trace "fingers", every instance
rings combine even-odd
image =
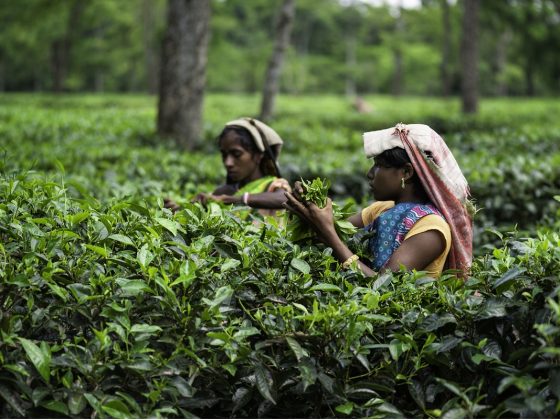
[[[303,215],[293,207],[291,206],[286,202],[282,204],[282,207],[287,210],[298,215],[298,216],[303,217]]]
[[[287,199],[287,201],[285,204],[285,208],[300,214],[304,216],[306,216],[307,211],[304,205],[298,200],[290,193],[285,191],[285,195]]]
[[[164,207],[170,210],[174,213],[180,210],[180,206],[172,200],[168,198],[164,198]]]
[[[294,196],[300,201],[305,201],[303,198],[304,191],[302,183],[300,181],[296,181],[294,185],[293,192]]]

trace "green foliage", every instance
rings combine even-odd
[[[402,55],[402,78],[400,85],[403,93],[431,96],[442,94],[441,72],[444,66],[450,76],[452,93],[459,94],[461,76],[460,53],[462,2],[449,2],[449,30],[443,24],[441,1],[422,1],[418,8],[400,8],[360,1],[321,0],[321,6],[317,8],[317,0],[300,0],[295,3],[296,11],[280,84],[281,91],[289,93],[358,93],[392,93],[395,87],[397,53]],[[120,0],[0,1],[0,90],[54,90],[58,79],[64,91],[155,92],[157,88],[157,70],[166,23],[166,0],[140,0],[124,3]],[[559,71],[556,48],[559,43],[559,13],[556,0],[528,1],[505,0],[500,2],[482,2],[480,9],[480,90],[483,95],[553,95],[560,90],[557,75]],[[279,0],[212,0],[211,36],[208,54],[207,87],[211,92],[260,92],[273,43]],[[443,58],[442,46],[448,40],[450,52]]]
[[[557,103],[550,101],[484,101],[479,118],[460,118],[457,102],[402,98],[397,105],[386,97],[371,97],[377,111],[369,116],[355,115],[344,101],[335,97],[279,97],[281,113],[273,125],[286,141],[280,161],[283,171],[313,180],[314,199],[323,200],[327,190],[339,202],[353,195],[365,205],[365,175],[369,162],[361,156],[361,131],[389,127],[394,121],[426,122],[444,134],[466,175],[481,210],[475,220],[479,256],[466,283],[447,272],[437,281],[420,272],[387,274],[369,279],[354,270],[341,271],[330,249],[291,241],[276,225],[248,223],[213,203],[206,208],[188,202],[192,193],[211,189],[225,177],[214,139],[226,118],[252,113],[259,104],[256,97],[209,96],[207,104],[206,144],[195,152],[185,153],[155,137],[152,101],[146,97],[9,95],[0,98],[0,135],[3,139],[0,181],[0,407],[1,417],[169,417],[444,417],[465,418],[558,417],[559,398],[560,310],[559,278],[560,262]],[[174,214],[161,207],[165,194],[180,199],[183,209]],[[487,228],[494,232],[490,243],[481,233]]]
[[[340,271],[329,251],[290,243],[281,231],[268,225],[245,224],[217,206],[188,205],[173,216],[168,211],[121,200],[101,205],[95,201],[71,198],[63,187],[31,175],[1,178],[0,189],[6,201],[0,206],[2,302],[0,324],[2,342],[0,346],[2,415],[6,417],[37,417],[62,415],[73,417],[247,417],[268,416],[327,417],[347,415],[354,417],[555,417],[558,413],[558,355],[560,351],[560,298],[557,274],[560,270],[559,233],[542,233],[535,239],[508,238],[502,247],[477,260],[466,284],[447,273],[437,282],[420,272],[389,274],[367,280],[360,272]]]

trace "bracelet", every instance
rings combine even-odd
[[[351,264],[358,260],[359,260],[359,256],[355,254],[352,255],[342,263],[342,268],[346,270],[347,269],[349,268]]]
[[[244,192],[246,193],[243,193],[242,199],[243,203],[247,206],[249,206],[248,200],[249,198],[249,194],[250,196],[249,192]]]

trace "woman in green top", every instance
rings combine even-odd
[[[258,120],[250,118],[241,118],[227,123],[218,138],[219,146],[223,164],[227,173],[226,182],[211,193],[201,193],[197,195],[196,200],[204,203],[210,200],[226,204],[243,205],[256,209],[263,215],[275,215],[276,211],[283,209],[283,205],[286,201],[285,191],[291,192],[288,182],[280,176],[277,161],[283,142],[279,135],[270,127]],[[170,200],[165,200],[165,206],[174,210],[179,207]]]

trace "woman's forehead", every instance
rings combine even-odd
[[[225,135],[220,139],[219,144],[220,149],[240,149],[247,150],[242,144],[242,137],[236,133],[231,131]]]

